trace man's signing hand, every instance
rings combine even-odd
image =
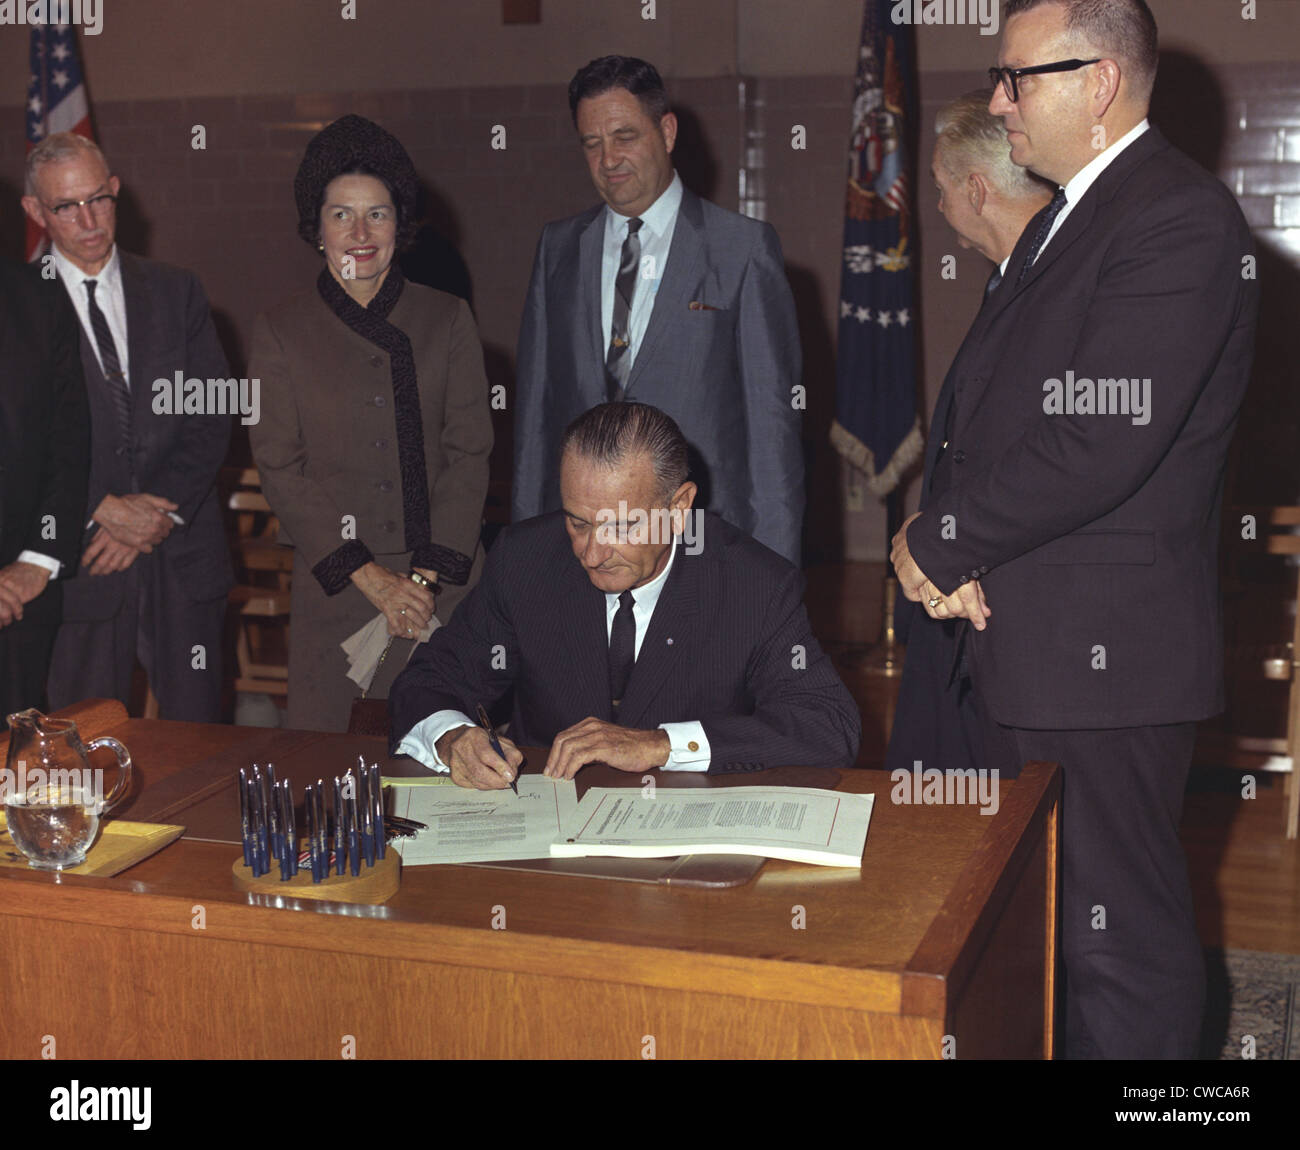
[[[506,758],[504,762],[492,747],[487,735],[481,727],[461,726],[446,732],[437,742],[436,749],[439,759],[449,767],[452,780],[459,786],[481,789],[503,789],[517,776],[519,767],[523,761],[523,755],[510,740],[499,736],[499,741]]]

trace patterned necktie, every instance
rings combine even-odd
[[[635,646],[636,630],[634,614],[634,597],[629,589],[619,596],[619,607],[612,625],[608,652],[611,701],[616,716],[635,662]]]
[[[1067,204],[1064,188],[1059,188],[1045,211],[1026,258],[1017,278],[1017,287],[1024,280],[1046,241],[1056,218]]]
[[[620,263],[616,279],[610,344],[607,352],[606,365],[608,396],[610,403],[623,400],[630,365],[628,353],[630,337],[630,310],[636,283],[641,254],[641,244],[638,234],[643,222],[639,217],[628,220],[628,234],[622,246]]]
[[[98,285],[96,280],[89,279],[84,282],[87,290],[88,313],[94,338],[98,348],[104,375],[107,382],[116,413],[121,447],[129,449],[131,424],[130,413],[130,395],[111,330],[106,317],[96,301],[95,292]]]

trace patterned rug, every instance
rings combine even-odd
[[[1263,1060],[1300,1060],[1300,956],[1240,950],[1205,950],[1207,973],[1207,1003],[1202,1035],[1202,1058],[1213,1060],[1240,1060],[1247,1057],[1253,1042],[1253,1057]]]

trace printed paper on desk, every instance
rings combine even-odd
[[[401,855],[404,865],[520,860],[550,857],[550,845],[577,809],[576,788],[572,780],[555,780],[539,775],[526,774],[518,777],[518,797],[511,790],[481,791],[456,786],[404,787],[393,791],[392,812],[427,824],[414,838],[400,838],[391,843]]]
[[[752,855],[834,866],[860,867],[875,796],[834,792],[812,788],[747,786],[703,791],[656,788],[651,798],[638,790],[589,787],[571,823],[550,849],[556,857],[607,856],[649,858],[693,854],[729,854]]]

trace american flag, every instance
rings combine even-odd
[[[69,24],[43,25],[33,25],[30,35],[30,71],[26,105],[27,152],[52,133],[70,131],[94,140],[87,96],[74,27]],[[26,257],[30,262],[39,259],[45,252],[47,244],[46,232],[28,219],[26,235]]]

